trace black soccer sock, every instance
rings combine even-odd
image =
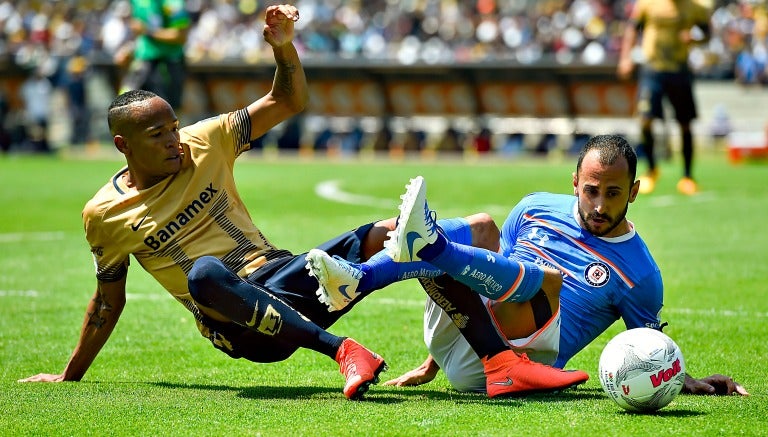
[[[655,170],[656,166],[654,151],[654,144],[655,140],[653,135],[652,128],[648,127],[649,128],[642,128],[642,135],[643,145],[642,143],[643,152],[646,156],[649,171]]]
[[[508,344],[497,330],[479,295],[463,284],[444,274],[435,278],[419,278],[420,283],[430,298],[447,313],[479,358],[491,357],[510,348]]]
[[[682,133],[682,152],[684,163],[684,176],[692,179],[693,146],[693,141],[692,134],[690,130],[684,130]]]
[[[344,338],[336,336],[326,331],[307,319],[291,307],[271,294],[266,288],[243,280],[225,266],[218,258],[206,256],[196,260],[188,276],[190,293],[194,300],[204,306],[215,310],[239,325],[259,333],[276,338],[289,345],[311,349],[335,359],[336,353]]]

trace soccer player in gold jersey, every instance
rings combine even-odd
[[[690,48],[697,40],[694,28],[698,27],[702,41],[710,36],[710,9],[700,0],[637,0],[633,6],[623,37],[617,72],[621,79],[628,79],[634,69],[633,51],[636,43],[641,40],[643,62],[639,77],[637,111],[640,117],[642,148],[648,163],[648,173],[640,177],[640,193],[649,193],[654,190],[659,174],[655,157],[653,127],[653,119],[665,119],[662,100],[666,97],[673,108],[680,129],[681,149],[683,160],[683,174],[677,185],[678,192],[687,195],[694,195],[699,188],[693,177],[694,142],[690,124],[698,116],[693,87],[693,74],[688,65]]]
[[[38,374],[21,381],[79,381],[108,339],[125,305],[127,276],[130,255],[194,315],[200,333],[229,356],[257,362],[274,362],[286,359],[299,348],[309,348],[335,359],[346,379],[343,393],[352,400],[361,397],[387,367],[384,360],[352,339],[331,334],[325,330],[355,305],[332,313],[318,297],[319,282],[305,269],[306,258],[275,247],[255,226],[236,189],[233,172],[234,161],[254,140],[282,121],[304,110],[308,97],[306,79],[293,41],[293,24],[300,14],[292,5],[267,7],[264,37],[273,49],[277,67],[271,92],[242,109],[210,118],[181,129],[172,107],[166,100],[148,91],[134,90],[117,96],[108,109],[108,123],[117,149],[124,154],[128,165],[116,173],[86,205],[83,211],[84,228],[96,266],[97,288],[87,312],[77,344],[62,374]],[[433,296],[462,323],[461,330],[479,356],[487,361],[487,378],[495,395],[519,395],[531,392],[559,390],[585,382],[589,375],[580,371],[569,372],[532,362],[514,353],[498,335],[487,336],[495,328],[477,294],[468,293],[457,296]],[[364,225],[317,247],[351,262],[364,262],[379,251],[395,224],[395,218]],[[480,231],[488,217],[481,215],[457,223],[470,242],[481,243]]]

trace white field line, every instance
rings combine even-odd
[[[0,290],[0,298],[5,297],[30,297],[35,298],[39,297],[40,293],[35,290]]]
[[[0,233],[0,243],[14,243],[24,241],[48,241],[61,240],[65,238],[65,232],[18,232],[16,233]]]
[[[335,202],[347,204],[392,209],[396,209],[399,200],[378,198],[371,196],[354,194],[343,191],[340,187],[340,182],[335,180],[330,180],[319,183],[315,188],[315,193],[320,197]]]
[[[327,200],[345,204],[392,209],[396,207],[400,200],[376,198],[372,196],[352,193],[343,190],[340,185],[340,181],[336,180],[330,180],[319,183],[315,188],[315,192],[318,196]],[[641,200],[651,206],[660,208],[673,206],[677,204],[681,199],[679,195],[655,195]],[[483,211],[490,214],[507,214],[511,209],[512,205],[505,206],[499,205],[492,204],[484,206]],[[713,201],[716,197],[714,193],[703,192],[689,198],[691,201],[699,203]]]

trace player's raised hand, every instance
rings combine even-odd
[[[291,5],[277,5],[266,8],[265,25],[263,31],[264,40],[274,47],[279,47],[292,42],[294,34],[294,22],[299,19],[299,13],[297,8]]]

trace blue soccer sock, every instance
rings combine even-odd
[[[427,278],[435,277],[443,273],[441,270],[429,263],[421,261],[399,263],[394,261],[382,250],[362,264],[353,264],[361,269],[364,273],[359,283],[357,291],[362,293],[382,288],[392,283],[418,277]],[[438,224],[442,232],[449,240],[464,244],[472,244],[471,228],[467,220],[463,218],[439,219]]]
[[[439,236],[436,242],[421,249],[417,255],[434,266],[439,268],[476,292],[494,300],[520,302],[529,300],[541,287],[545,273],[538,265],[528,262],[521,262],[509,259],[495,252],[470,246],[453,243]]]
[[[420,261],[399,263],[394,261],[387,255],[385,251],[380,251],[364,263],[357,265],[364,273],[360,280],[357,291],[360,292],[365,292],[382,288],[395,282],[420,277],[434,277],[443,273],[440,269],[426,262]]]

